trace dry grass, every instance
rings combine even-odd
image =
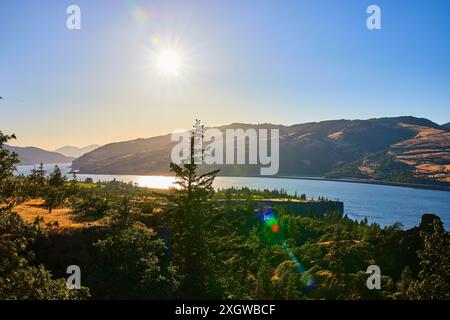
[[[42,227],[49,223],[52,224],[56,222],[59,228],[66,229],[73,229],[86,228],[88,227],[102,225],[99,221],[89,221],[81,219],[77,216],[73,214],[69,208],[63,208],[53,209],[51,214],[47,209],[43,207],[44,201],[41,199],[33,199],[19,205],[14,208],[14,211],[18,213],[24,220],[32,224],[39,215],[41,217],[45,220],[41,223]]]
[[[300,135],[295,138],[297,140],[301,140],[311,135],[311,133],[308,133]]]
[[[411,139],[406,140],[393,145],[390,151],[397,161],[404,163],[411,166],[415,167],[413,172],[416,177],[421,178],[444,182],[450,182],[450,132],[445,131],[440,129],[402,124],[403,127],[407,127],[416,131],[417,135]]]
[[[321,270],[317,272],[316,271],[316,275],[321,277],[325,277],[327,278],[333,276],[333,273],[331,271],[327,270]]]
[[[328,138],[332,139],[333,140],[339,140],[343,135],[343,131],[338,131],[333,133],[329,135],[328,134]]]
[[[375,173],[376,172],[375,168],[374,168],[367,166],[361,166],[357,168],[361,171],[359,172],[361,172],[365,174],[370,177],[372,177]]]

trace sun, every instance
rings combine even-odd
[[[182,70],[183,66],[183,59],[182,55],[178,52],[174,50],[164,50],[159,53],[156,58],[156,65],[157,69],[160,73],[162,75],[170,77],[175,77],[179,76]]]

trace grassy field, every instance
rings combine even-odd
[[[38,216],[44,219],[41,223],[42,226],[51,225],[56,225],[61,228],[66,229],[75,229],[104,225],[99,221],[83,219],[80,217],[73,214],[70,208],[61,208],[53,209],[51,214],[44,206],[44,200],[40,199],[33,199],[25,202],[15,207],[14,211],[18,213],[26,222],[33,223]]]

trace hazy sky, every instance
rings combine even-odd
[[[189,127],[195,118],[201,118],[207,126],[237,122],[290,124],[330,119],[412,115],[428,118],[439,123],[450,122],[450,1],[351,0],[327,1],[211,0],[199,1],[52,0],[0,1],[0,97],[0,131],[18,135],[17,145],[31,145],[51,149],[66,145],[102,144],[171,132],[178,128]],[[154,58],[167,46],[179,53],[184,62],[178,78],[161,77],[154,65]],[[366,9],[369,4],[379,4],[382,14],[382,30],[369,31],[366,27]],[[66,25],[66,7],[76,3],[81,9],[82,30],[67,30]]]

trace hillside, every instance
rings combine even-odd
[[[5,149],[12,151],[17,153],[20,161],[20,165],[31,165],[43,163],[43,164],[60,163],[70,163],[75,158],[71,157],[68,157],[56,152],[47,151],[39,148],[33,147],[17,147],[13,146],[5,145]]]
[[[235,124],[219,127],[222,131],[229,128],[262,128],[275,127],[280,130],[280,168],[278,176],[327,176],[335,178],[362,178],[388,181],[418,183],[448,183],[449,153],[449,133],[437,124],[425,119],[410,117],[397,117],[363,120],[336,120],[298,124],[290,126],[262,124],[258,125]],[[106,145],[84,155],[73,162],[73,168],[83,173],[126,174],[167,174],[170,161],[170,151],[173,145],[168,135],[150,138],[121,142]],[[253,165],[241,166],[231,165],[215,166],[221,169],[221,175],[258,175],[260,166]]]
[[[412,130],[416,133],[413,137],[391,145],[388,149],[366,155],[362,158],[339,167],[329,172],[326,176],[331,178],[336,177],[347,177],[397,182],[416,183],[450,183],[450,132],[441,129],[422,126],[402,123],[399,125]]]
[[[66,156],[70,157],[77,158],[81,156],[86,153],[90,152],[98,148],[99,146],[100,145],[92,145],[86,146],[84,147],[66,146],[56,149],[55,152],[60,153]]]

